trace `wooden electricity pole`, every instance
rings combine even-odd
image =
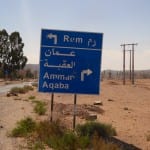
[[[132,84],[136,83],[135,82],[134,77],[134,46],[137,46],[137,43],[134,43],[129,45],[132,45]]]
[[[122,47],[123,45],[123,85],[125,85],[125,54],[126,50],[125,47],[128,46],[132,46],[132,50],[128,50],[126,51],[130,51],[130,81],[132,78],[132,84],[136,83],[135,82],[134,77],[134,46],[138,45],[136,44],[138,43],[133,43],[131,44],[121,44]],[[131,58],[132,60],[132,74],[131,71]],[[131,51],[132,53],[132,59],[131,56]]]
[[[131,80],[131,75],[132,77],[131,72],[131,50],[129,50],[130,54],[130,62],[129,66],[130,72],[130,82]]]
[[[132,75],[131,72],[132,74],[131,67],[131,56],[132,52],[131,54],[132,50],[126,50],[129,51],[129,57],[130,55],[129,64],[129,78],[131,82]]]
[[[123,46],[123,85],[125,85],[125,48],[126,44],[122,44],[121,46]]]

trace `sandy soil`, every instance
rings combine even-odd
[[[150,136],[150,80],[148,79],[146,80],[136,80],[135,86],[128,83],[126,85],[122,85],[122,83],[118,81],[113,80],[106,80],[101,82],[101,92],[100,96],[98,95],[77,95],[77,105],[82,106],[85,104],[92,106],[95,101],[102,101],[103,105],[97,106],[104,110],[105,113],[91,112],[97,114],[97,120],[103,122],[112,124],[116,128],[117,134],[117,138],[126,142],[134,145],[144,150],[150,150],[150,140],[146,137]],[[22,139],[16,138],[12,138],[8,136],[10,132],[15,126],[17,121],[26,117],[27,116],[31,116],[37,120],[46,119],[50,119],[50,104],[51,94],[42,93],[38,93],[35,88],[35,90],[23,95],[19,95],[18,97],[13,96],[11,97],[6,97],[6,94],[0,95],[0,150],[18,150],[23,143]],[[68,113],[63,115],[63,108],[67,108],[71,107],[74,102],[74,95],[70,94],[54,94],[54,102],[55,106],[54,108],[53,119],[62,118],[66,124],[70,127],[72,127],[72,113]],[[43,118],[34,113],[33,108],[33,104],[28,98],[32,95],[36,96],[36,99],[41,100],[47,102],[49,107],[47,114]],[[85,121],[84,117],[80,116],[76,119],[76,125]]]

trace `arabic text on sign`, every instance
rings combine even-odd
[[[75,67],[75,62],[73,61],[69,63],[66,63],[66,60],[63,60],[63,63],[56,65],[52,65],[48,64],[48,60],[46,58],[45,60],[44,67],[54,68],[58,68],[71,69],[74,67]]]
[[[51,49],[47,49],[49,50],[45,51],[45,55],[46,57],[53,56],[60,56],[73,57],[75,56],[75,53],[76,52],[72,51],[69,53],[60,53],[59,51],[55,51],[55,49],[53,48]]]

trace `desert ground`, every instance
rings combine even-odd
[[[81,105],[80,109],[84,109],[83,105],[84,106],[93,106],[95,101],[100,101],[103,103],[94,108],[100,107],[104,112],[103,113],[95,111],[90,111],[89,112],[97,115],[97,121],[112,124],[113,127],[115,127],[117,134],[116,138],[126,142],[135,146],[143,150],[150,150],[150,79],[144,79],[142,80],[135,80],[135,84],[133,85],[129,82],[126,83],[126,85],[122,85],[122,81],[114,80],[105,80],[101,82],[101,90],[100,95],[77,95],[77,108]],[[50,119],[50,111],[51,93],[39,93],[35,87],[34,91],[31,91],[25,94],[20,94],[16,96],[7,97],[6,94],[1,94],[0,97],[0,150],[17,150],[21,149],[20,146],[24,144],[24,140],[20,138],[15,138],[9,137],[10,131],[16,126],[16,122],[30,115],[34,120]],[[54,94],[54,106],[53,119],[62,119],[68,126],[68,127],[72,128],[73,113],[71,108],[72,108],[74,101],[74,94]],[[47,104],[48,110],[45,116],[38,116],[33,110],[33,105],[29,98],[31,96],[35,96],[39,100],[45,101]],[[89,110],[82,110],[83,112],[78,115],[76,119],[76,124],[80,123],[85,122],[85,118],[81,115]],[[79,109],[76,110],[79,111]]]

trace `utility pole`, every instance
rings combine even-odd
[[[130,60],[129,61],[129,76],[130,82],[132,77],[131,70],[131,56],[132,52],[131,54],[132,50],[126,50],[129,51]]]
[[[119,46],[123,46],[123,85],[125,85],[125,48],[126,44],[123,44]]]
[[[132,77],[131,72],[131,50],[129,50],[130,54],[130,62],[129,66],[130,70],[130,82],[131,80],[131,75]]]
[[[137,43],[130,44],[132,45],[132,84],[136,83],[135,82],[134,77],[134,46],[137,46]]]
[[[134,84],[135,83],[134,78],[134,46],[137,46],[137,43],[134,43],[130,44],[122,44],[119,46],[123,46],[123,85],[125,85],[125,53],[126,51],[130,51],[130,81],[132,78],[132,84]],[[132,46],[132,50],[126,50],[125,47],[128,46]],[[132,74],[131,71],[131,51],[132,53]]]

